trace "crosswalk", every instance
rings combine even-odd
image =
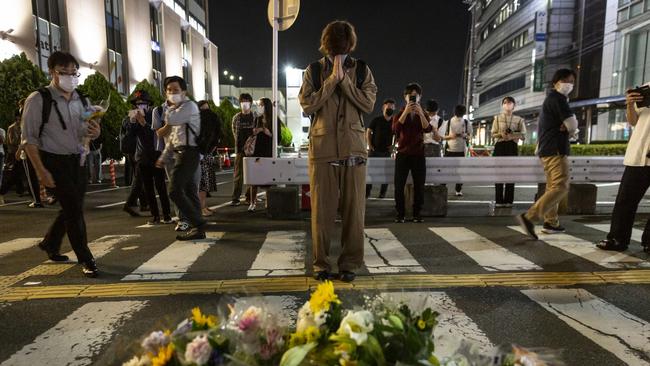
[[[515,342],[527,347],[549,347],[557,349],[557,343],[542,335],[546,332],[561,341],[562,357],[567,364],[613,365],[617,364],[638,365],[650,365],[650,324],[640,317],[617,306],[612,300],[600,297],[583,288],[510,290],[505,297],[487,303],[481,294],[470,295],[452,291],[384,292],[374,294],[392,303],[407,305],[416,311],[429,307],[439,313],[438,322],[434,335],[436,345],[435,354],[440,358],[451,356],[460,348],[470,346],[484,352],[490,352],[496,344]],[[213,298],[191,303],[175,304],[173,299],[154,298],[146,300],[93,301],[81,305],[73,303],[63,311],[35,315],[54,319],[41,325],[41,319],[36,319],[35,326],[24,329],[30,334],[22,345],[7,341],[0,352],[0,366],[38,365],[42,364],[79,366],[98,364],[119,364],[129,359],[137,347],[120,345],[137,345],[141,339],[152,331],[172,327],[188,314],[192,306],[201,306],[207,313],[216,311]],[[307,295],[246,296],[236,297],[227,301],[236,311],[252,305],[263,306],[273,312],[287,326],[295,325],[299,307],[307,300]],[[339,294],[346,308],[354,308],[363,304],[365,296],[340,290]],[[513,304],[525,311],[513,312],[501,309]],[[544,319],[545,323],[530,327],[531,319]],[[156,314],[160,319],[152,320],[152,314]],[[505,326],[507,335],[502,335]],[[13,308],[3,309],[10,312]]]

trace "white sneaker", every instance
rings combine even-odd
[[[181,221],[179,221],[175,228],[175,231],[180,232],[184,232],[188,230],[189,230],[190,226],[188,223]]]
[[[463,195],[463,193],[458,191],[456,191],[455,194],[457,197],[462,197]]]
[[[249,207],[248,208],[248,212],[255,212],[256,208],[256,203],[251,203]]]

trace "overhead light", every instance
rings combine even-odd
[[[230,73],[226,70],[223,71],[224,76],[226,76]]]

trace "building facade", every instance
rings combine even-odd
[[[102,73],[117,89],[122,95],[129,95],[137,83],[145,79],[162,88],[162,81],[166,76],[179,75],[187,80],[189,87],[188,91],[197,99],[219,100],[218,48],[207,38],[208,0],[1,0],[6,5],[0,15],[0,60],[24,52],[31,61],[38,65],[47,73],[47,59],[51,53],[59,50],[71,52],[80,62],[81,81],[96,71]]]
[[[537,139],[537,117],[550,86],[551,79],[555,71],[561,68],[572,68],[578,75],[575,90],[571,96],[572,101],[584,101],[576,110],[581,126],[581,140],[591,139],[591,125],[595,119],[591,109],[599,104],[596,100],[600,93],[600,75],[602,55],[602,39],[605,20],[605,0],[473,0],[470,6],[473,27],[471,33],[471,53],[469,58],[467,91],[470,116],[477,132],[474,144],[492,145],[490,133],[493,116],[501,112],[501,101],[506,96],[513,96],[517,102],[517,114],[525,118],[528,129],[527,143],[535,143]]]

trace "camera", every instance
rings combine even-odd
[[[638,87],[629,91],[630,92],[634,92],[639,93],[643,97],[643,101],[639,102],[636,103],[638,108],[643,107],[649,107],[650,105],[650,86],[646,85],[640,87]]]
[[[506,131],[507,134],[512,134],[513,132],[511,128],[507,128]]]

